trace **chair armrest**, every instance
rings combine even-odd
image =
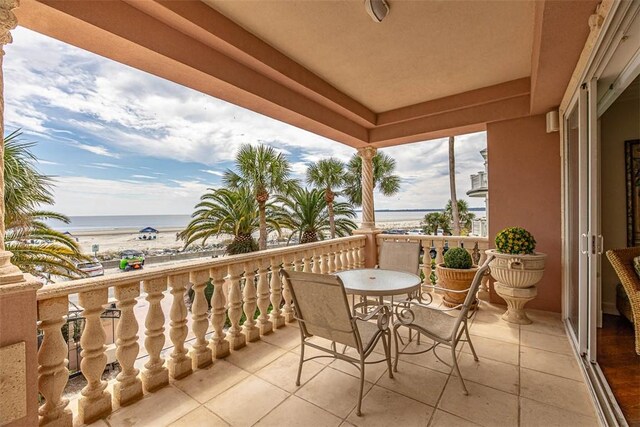
[[[362,321],[366,322],[372,319],[377,315],[377,324],[379,329],[383,331],[388,329],[390,320],[390,311],[388,306],[384,305],[380,305],[368,314],[366,316],[356,315],[354,318],[355,321]]]
[[[469,289],[458,290],[454,290],[434,285],[423,285],[423,287],[429,288],[431,289],[444,291],[454,293],[463,293],[468,292]]]

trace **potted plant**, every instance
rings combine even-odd
[[[545,267],[546,254],[535,252],[536,242],[531,233],[520,227],[508,227],[499,232],[495,239],[495,249],[486,250],[487,256],[495,256],[490,265],[491,275],[495,279],[494,290],[507,302],[508,308],[507,312],[503,315],[503,319],[512,323],[525,324],[531,323],[524,311],[524,305],[538,294],[535,286],[542,278]]]
[[[479,267],[474,265],[470,254],[463,248],[451,248],[444,254],[444,263],[436,265],[436,271],[442,288],[458,291],[468,290]],[[445,292],[443,300],[446,307],[454,307],[463,304],[468,292]]]

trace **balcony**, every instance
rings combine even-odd
[[[466,194],[471,197],[485,197],[488,192],[488,178],[486,173],[481,171],[476,174],[471,175],[471,188]]]
[[[295,387],[300,335],[293,317],[291,295],[276,274],[281,268],[327,273],[364,266],[365,236],[350,237],[242,255],[162,267],[134,273],[79,280],[38,290],[39,327],[45,334],[38,353],[41,425],[259,425],[427,425],[467,425],[469,421],[484,425],[518,425],[560,423],[597,425],[594,410],[558,314],[532,310],[533,325],[515,327],[499,319],[504,308],[482,301],[471,322],[471,331],[481,362],[474,362],[467,346],[461,346],[457,355],[471,394],[463,396],[448,367],[430,353],[417,356],[403,356],[395,379],[389,379],[383,365],[372,365],[367,371],[362,418],[355,415],[358,381],[352,365],[326,358],[305,363],[301,386]],[[86,323],[80,341],[82,359],[80,366],[87,384],[79,395],[64,389],[68,381],[67,344],[61,331],[70,300],[76,297]],[[482,262],[487,239],[464,237],[378,235],[377,240],[420,240],[424,253],[440,263],[446,247],[462,246],[468,250],[477,262]],[[104,329],[100,317],[112,294],[121,314],[115,332],[118,376],[113,380],[104,379],[107,360]],[[209,279],[214,284],[210,316],[204,290]],[[191,285],[196,296],[189,312],[183,296]],[[431,276],[431,262],[421,266],[426,278]],[[419,346],[415,339],[406,346]]]

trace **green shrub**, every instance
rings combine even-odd
[[[464,248],[451,248],[445,253],[444,258],[444,263],[446,268],[459,269],[468,269],[472,267],[473,263],[471,256]]]
[[[536,246],[536,242],[533,236],[526,230],[520,227],[508,227],[498,233],[495,240],[496,250],[501,253],[508,254],[533,254]]]

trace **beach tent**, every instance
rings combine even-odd
[[[68,236],[73,239],[77,242],[79,241],[78,238],[71,234],[71,233],[67,231],[66,230],[63,234]]]
[[[138,238],[144,240],[152,240],[157,238],[158,230],[152,227],[145,227],[139,231],[139,235],[140,234]]]

